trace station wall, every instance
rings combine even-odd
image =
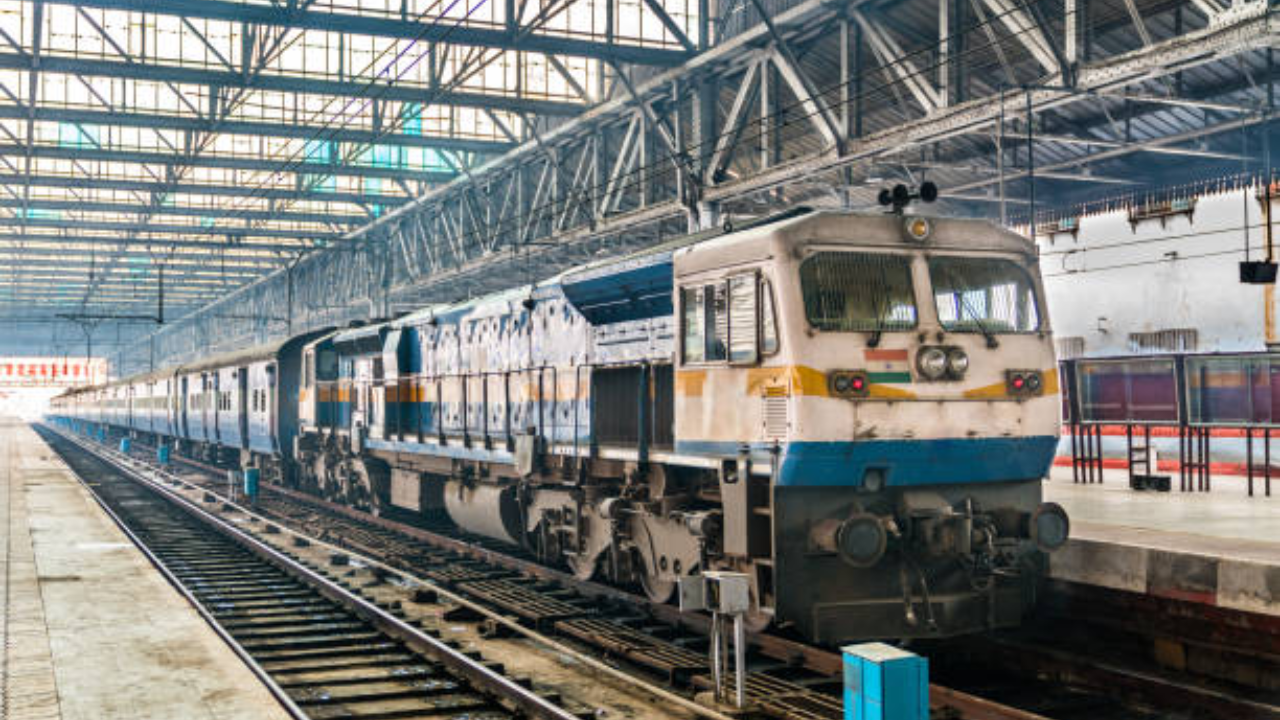
[[[1273,287],[1240,283],[1238,264],[1243,258],[1247,232],[1251,259],[1261,259],[1263,242],[1261,202],[1256,198],[1257,188],[1214,192],[1183,198],[1175,208],[1193,202],[1193,208],[1131,223],[1131,209],[1118,209],[1079,216],[1074,231],[1036,231],[1049,308],[1061,357],[1104,356],[1181,351],[1253,351],[1266,349],[1269,322],[1275,342],[1276,294]],[[1273,200],[1273,220],[1280,204]]]

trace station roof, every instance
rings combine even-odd
[[[600,99],[604,61],[668,68],[690,56],[682,40],[696,31],[696,0],[669,0],[637,5],[609,31],[603,26],[604,1],[577,0],[530,3],[487,0],[168,0],[24,0],[0,5],[0,278],[0,320],[37,317],[91,325],[173,318],[295,260],[310,250],[337,245],[345,233],[505,152],[552,119],[576,116]]]

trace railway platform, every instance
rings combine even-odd
[[[1212,492],[1180,492],[1176,484],[1171,492],[1137,491],[1130,489],[1126,470],[1106,470],[1103,483],[1074,484],[1069,467],[1055,467],[1044,487],[1045,499],[1063,505],[1071,519],[1071,541],[1050,558],[1050,576],[1059,580],[1280,617],[1280,495],[1247,497],[1243,478],[1215,477]]]
[[[204,720],[271,720],[288,717],[265,688],[121,532],[36,433],[21,420],[0,417],[0,619],[0,716],[13,720],[186,718]]]

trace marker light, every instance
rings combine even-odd
[[[836,394],[847,394],[852,388],[852,380],[849,375],[841,373],[834,376],[832,380],[832,388]]]
[[[866,397],[869,393],[870,384],[865,372],[861,371],[838,370],[831,373],[828,377],[828,387],[831,394],[837,397],[855,398],[860,397]]]
[[[920,217],[907,217],[904,221],[903,225],[904,231],[908,238],[917,242],[924,242],[929,238],[932,228],[930,223],[926,218]]]
[[[1038,395],[1043,393],[1043,379],[1041,373],[1035,370],[1011,370],[1006,372],[1006,381],[1009,394],[1016,395]]]

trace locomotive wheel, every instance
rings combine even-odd
[[[771,615],[762,612],[758,609],[754,608],[743,615],[744,626],[747,633],[759,633],[765,631],[772,624],[773,620]]]
[[[583,581],[589,580],[594,576],[597,566],[597,558],[586,558],[576,555],[569,555],[566,559],[566,563],[576,579]]]
[[[649,600],[655,603],[664,604],[668,602],[672,597],[676,588],[676,582],[664,580],[658,578],[646,572],[640,575],[640,584]]]

